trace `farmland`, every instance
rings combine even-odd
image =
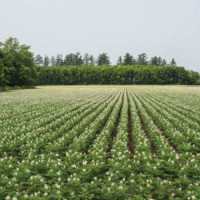
[[[26,89],[0,93],[0,199],[13,200],[23,199],[34,200],[58,200],[71,199],[75,200],[84,199],[106,200],[115,199],[155,200],[170,199],[200,199],[200,87],[184,86],[43,86],[36,89]]]

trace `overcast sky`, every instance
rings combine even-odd
[[[114,64],[119,56],[128,52],[136,56],[140,53],[146,52],[148,57],[159,56],[166,58],[169,62],[173,56],[179,65],[185,66],[188,69],[200,71],[200,0],[0,0],[0,42],[11,36],[19,39],[20,43],[25,43],[30,45],[33,52],[37,54],[52,56],[58,53],[67,54],[73,52],[79,52],[83,54],[87,52],[96,56],[100,53],[107,52]]]

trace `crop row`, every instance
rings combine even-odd
[[[96,87],[64,87],[46,88],[39,90],[17,91],[12,94],[3,94],[1,98],[9,101],[0,103],[3,110],[0,116],[0,199],[16,199],[91,199],[195,199],[200,199],[200,173],[199,166],[200,160],[199,151],[200,147],[199,126],[198,97],[189,87],[188,92],[192,96],[188,97],[187,88],[182,89],[178,87],[122,86],[101,86]]]

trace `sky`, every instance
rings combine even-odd
[[[136,57],[139,54],[145,52],[150,59],[153,56],[160,56],[168,61],[172,58],[176,60],[178,65],[200,72],[200,0],[0,0],[0,41],[3,41],[9,37],[16,37],[20,42],[31,46],[31,51],[37,54],[52,56],[58,53],[64,54],[80,52],[81,54],[88,53],[97,56],[98,54],[106,52],[110,57],[114,65],[118,57],[128,52]]]

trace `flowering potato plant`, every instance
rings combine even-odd
[[[0,199],[5,200],[104,200],[120,200],[124,199],[131,200],[165,200],[200,199],[200,91],[200,87],[172,86],[108,86],[45,86],[34,89],[19,90],[0,94]]]

